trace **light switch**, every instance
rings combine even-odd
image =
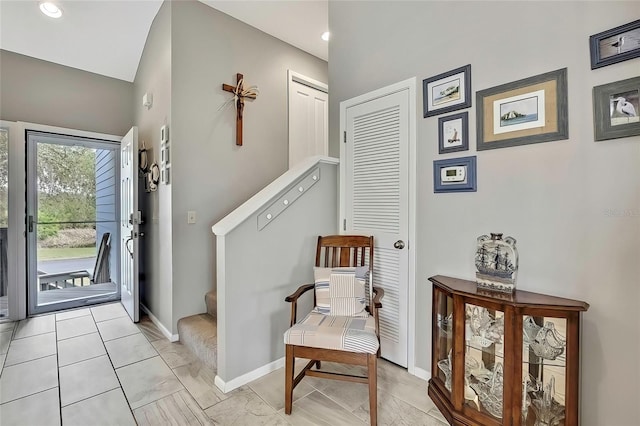
[[[195,224],[196,222],[196,212],[194,211],[188,211],[188,224]]]

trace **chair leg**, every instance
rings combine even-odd
[[[368,354],[368,376],[370,411],[370,426],[377,426],[377,354]]]
[[[294,373],[294,355],[293,346],[286,344],[285,365],[285,414],[291,414],[292,408],[293,389]]]
[[[321,361],[317,360],[315,364],[316,368],[316,369],[320,370],[321,368]]]

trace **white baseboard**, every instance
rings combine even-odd
[[[245,374],[235,378],[227,382],[224,381],[220,376],[216,375],[215,380],[215,384],[223,393],[227,393],[237,388],[255,380],[267,374],[283,367],[284,366],[285,358],[283,357],[275,361],[265,365]]]
[[[431,377],[431,373],[427,370],[418,367],[414,367],[413,375],[417,377],[424,380],[429,380]]]
[[[160,331],[169,341],[174,342],[179,341],[179,334],[172,334],[153,314],[144,304],[140,304],[140,309],[148,315],[154,325],[156,325]]]

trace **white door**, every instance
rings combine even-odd
[[[373,235],[375,240],[373,280],[374,285],[385,289],[380,312],[380,323],[381,353],[384,358],[404,367],[408,366],[408,343],[409,231],[409,90],[405,89],[383,96],[367,98],[363,95],[364,101],[347,106],[351,102],[346,101],[341,104],[343,111],[344,161],[343,174],[345,182],[342,190],[344,219],[343,231],[347,233]]]
[[[140,213],[138,209],[138,184],[137,180],[138,172],[138,127],[133,127],[123,138],[121,142],[121,172],[120,176],[121,184],[121,213],[120,217],[121,259],[121,303],[133,321],[138,323],[139,317],[139,282],[138,271],[139,235]]]
[[[327,86],[322,83],[313,80],[290,71],[288,92],[289,96],[289,169],[305,158],[318,155],[328,155],[328,101]]]

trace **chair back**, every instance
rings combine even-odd
[[[360,267],[364,266],[368,267],[368,273],[365,279],[366,305],[368,307],[373,299],[373,264],[374,242],[374,236],[344,235],[318,236],[315,266],[328,268],[351,267]],[[317,306],[319,301],[316,299],[314,304]]]
[[[371,274],[373,266],[373,252],[374,248],[373,236],[335,235],[329,236],[318,236],[315,266],[320,267],[352,267],[368,265]]]
[[[92,280],[94,284],[110,282],[110,246],[110,232],[106,232],[102,235],[102,239],[98,251],[94,268]]]

